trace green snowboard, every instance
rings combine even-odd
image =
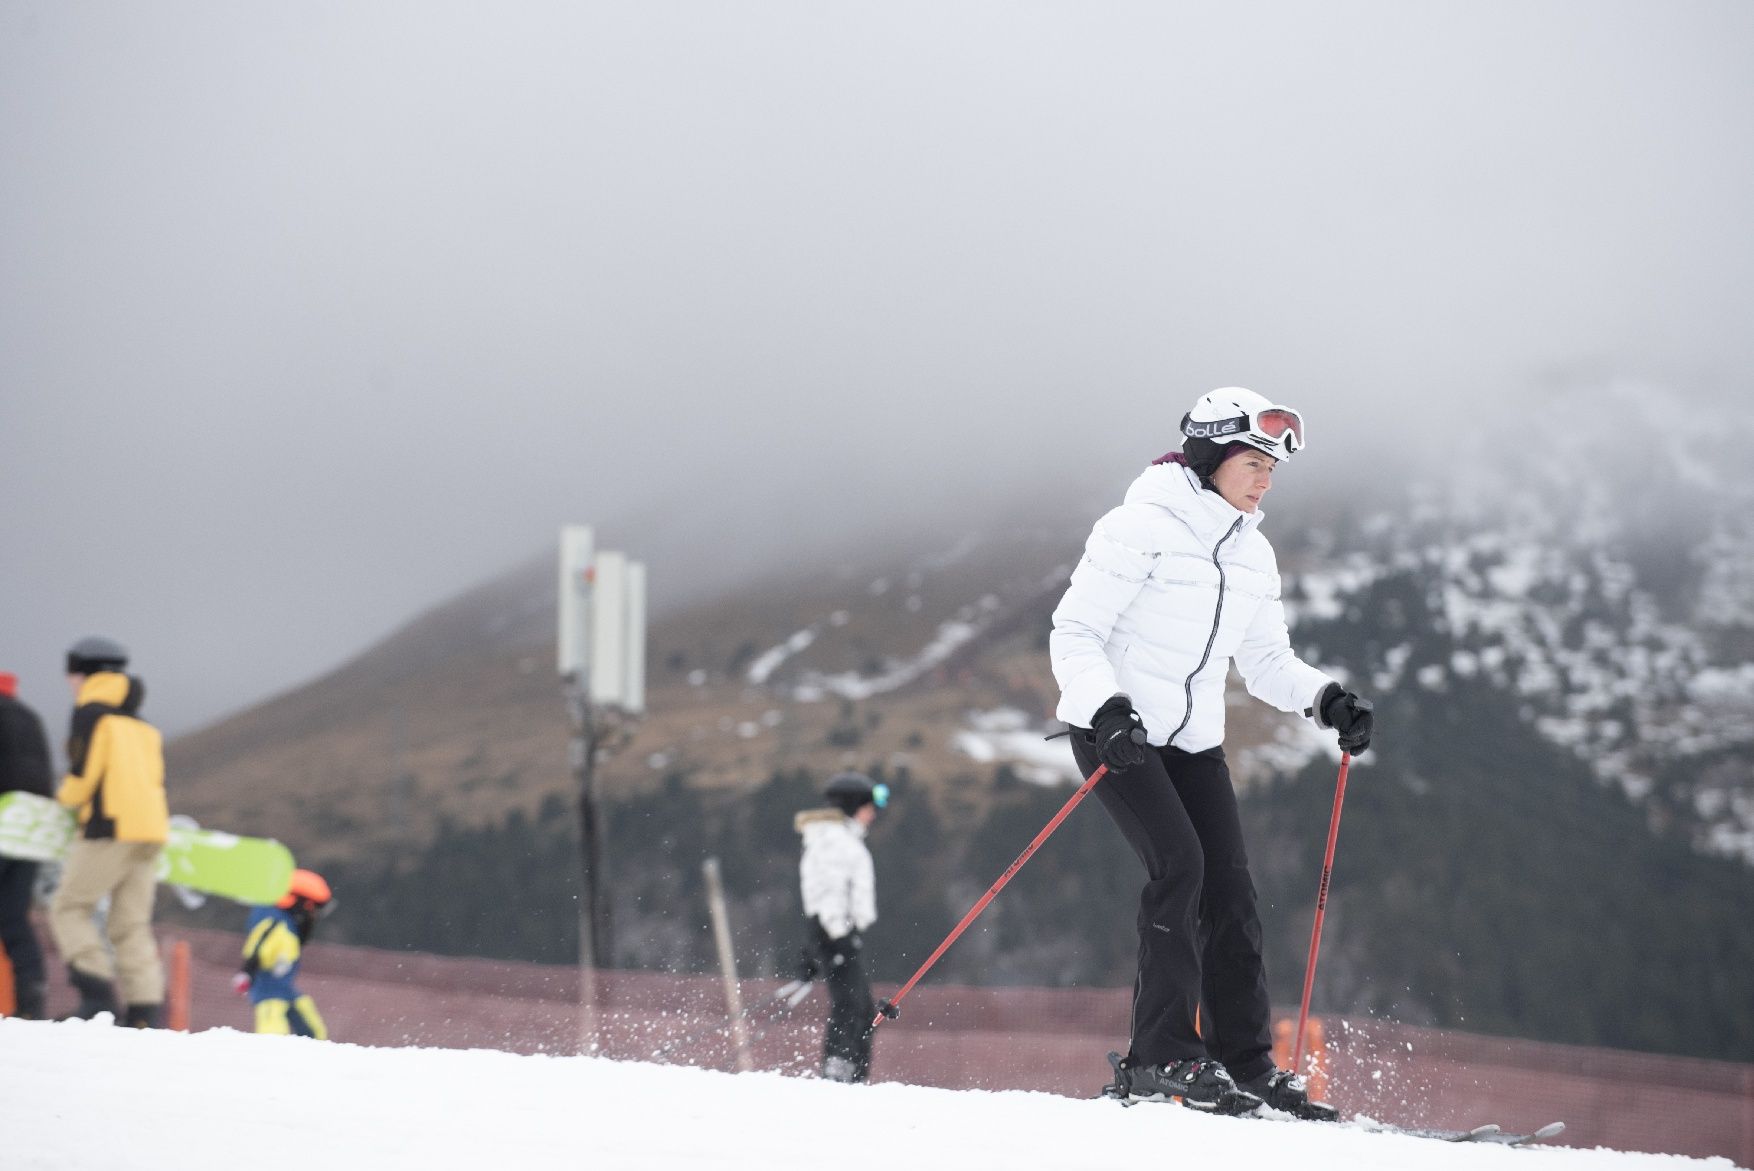
[[[271,839],[243,837],[216,830],[173,823],[158,868],[158,881],[252,905],[273,904],[287,891],[295,863],[285,845]],[[0,792],[0,856],[24,860],[59,861],[65,857],[79,829],[74,814],[52,799],[20,791]]]

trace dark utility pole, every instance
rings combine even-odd
[[[568,525],[561,528],[557,660],[570,718],[569,762],[577,792],[580,860],[578,927],[581,1049],[588,1053],[600,1050],[601,984],[599,970],[614,963],[605,839],[595,780],[596,765],[606,753],[625,743],[645,705],[645,566],[618,551],[596,550],[590,527]]]
[[[601,732],[582,684],[568,690],[574,733],[569,754],[577,787],[581,869],[580,932],[581,962],[590,967],[608,963],[612,957],[612,943],[607,898],[603,833],[595,786],[595,766],[599,751]]]

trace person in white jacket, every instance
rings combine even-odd
[[[862,935],[876,920],[874,865],[864,838],[880,807],[887,803],[888,789],[858,772],[837,773],[824,788],[829,807],[800,811],[793,821],[804,842],[799,868],[802,902],[809,925],[798,974],[804,981],[821,976],[829,994],[830,1010],[824,1037],[823,1077],[840,1082],[864,1082],[869,1079],[875,1006],[869,979],[861,960]]]
[[[1244,1112],[1265,1104],[1307,1117],[1334,1117],[1332,1109],[1310,1100],[1301,1079],[1274,1067],[1260,927],[1234,790],[1223,752],[1226,680],[1233,661],[1254,697],[1338,731],[1340,746],[1355,753],[1369,747],[1372,706],[1296,656],[1289,644],[1274,550],[1258,529],[1274,468],[1304,446],[1304,424],[1299,413],[1243,388],[1225,388],[1202,396],[1182,421],[1183,450],[1160,457],[1135,480],[1121,505],[1098,520],[1053,619],[1049,653],[1061,694],[1056,714],[1070,725],[1074,758],[1087,777],[1100,763],[1110,770],[1094,791],[1147,870],[1137,916],[1139,947],[1129,1052],[1115,1056],[1114,1094],[1131,1100],[1180,1099],[1184,1104],[1218,1112]],[[1195,1016],[1204,1002],[1203,1035]]]

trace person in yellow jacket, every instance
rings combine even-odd
[[[145,685],[124,673],[128,653],[111,639],[86,638],[73,645],[66,660],[69,683],[77,699],[68,744],[69,771],[58,788],[57,801],[77,811],[82,828],[69,853],[50,910],[50,929],[81,1001],[72,1016],[88,1019],[104,1011],[115,1013],[120,991],[123,1024],[135,1027],[160,1027],[165,989],[164,973],[151,927],[158,863],[169,830],[162,735],[138,716]],[[108,896],[108,950],[96,922],[96,907]]]
[[[232,980],[235,991],[248,996],[254,1006],[256,1032],[260,1034],[299,1035],[327,1041],[329,1032],[311,997],[298,989],[297,978],[305,945],[310,941],[318,919],[334,907],[332,893],[326,881],[314,871],[295,869],[287,892],[274,907],[253,907],[247,922],[242,967]]]

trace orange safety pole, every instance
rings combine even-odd
[[[14,1015],[16,1008],[14,971],[3,946],[0,945],[0,1016]]]
[[[1309,1071],[1306,1079],[1310,1096],[1317,1100],[1326,1099],[1328,1089],[1328,1068],[1323,1021],[1319,1016],[1308,1021],[1308,1045]]]
[[[190,946],[186,940],[176,940],[171,947],[171,961],[169,965],[166,1025],[168,1029],[187,1032],[189,1028],[191,1003]]]

